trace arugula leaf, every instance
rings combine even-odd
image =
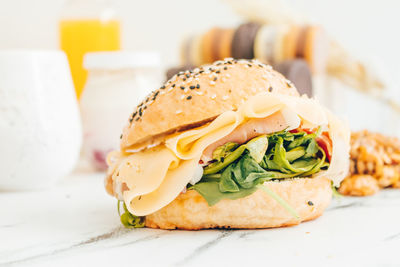
[[[307,172],[306,172],[302,175],[307,176],[308,176],[315,173],[319,171],[324,164],[326,163],[325,158],[326,160],[326,156],[325,153],[323,149],[319,149],[322,154],[322,158],[320,159],[319,160],[312,169]]]
[[[287,149],[290,150],[296,148],[296,147],[304,145],[310,138],[314,138],[313,137],[309,135],[306,135],[302,136],[298,138],[297,138],[287,146]]]
[[[290,171],[294,173],[300,174],[311,171],[317,163],[318,162],[312,161],[301,161],[296,164],[290,164],[290,163],[286,158],[286,151],[284,147],[283,146],[283,140],[279,137],[278,141],[275,146],[274,161],[277,164]]]
[[[319,159],[311,158],[305,158],[301,159],[295,161],[290,165],[295,169],[300,170],[309,170],[313,169],[316,164],[319,163]]]
[[[291,163],[296,160],[302,157],[306,154],[306,150],[301,146],[299,146],[291,150],[286,152],[286,159]]]
[[[315,139],[311,139],[306,149],[304,157],[306,158],[315,157],[317,152],[319,151],[319,148],[317,143]]]
[[[224,160],[220,162],[216,162],[211,164],[204,168],[204,172],[203,173],[204,175],[213,174],[217,173],[222,170],[229,165],[239,158],[243,153],[244,152],[246,147],[243,145],[239,147],[227,156]]]
[[[261,181],[269,180],[273,178],[273,175],[272,175],[259,166],[253,158],[246,153],[238,162],[227,167],[222,173],[219,185],[221,192],[236,192],[240,190],[240,188],[249,188],[253,187]]]
[[[273,160],[276,165],[286,169],[288,170],[295,171],[290,169],[292,169],[292,168],[289,162],[287,161],[286,156],[286,151],[284,147],[283,146],[283,139],[280,137],[278,137],[277,142],[276,142],[274,151]]]
[[[242,198],[252,194],[257,190],[257,187],[253,187],[248,189],[241,188],[241,190],[237,192],[221,192],[219,189],[219,182],[215,181],[205,182],[201,182],[200,180],[200,182],[194,185],[193,188],[195,190],[201,195],[202,195],[207,202],[209,206],[212,206],[224,199],[229,199],[233,200]]]
[[[331,181],[331,183],[332,195],[336,198],[341,198],[344,196],[341,194],[337,191],[337,187],[334,186],[333,181]]]
[[[125,204],[126,203],[123,203],[123,207],[125,212],[121,215],[120,210],[120,205],[122,201],[118,200],[118,215],[119,213],[121,223],[127,228],[141,228],[145,226],[145,217],[141,217],[137,216],[134,215],[129,212]]]
[[[212,158],[218,160],[216,161],[221,161],[226,158],[229,154],[239,146],[237,143],[231,142],[229,142],[224,145],[218,147],[214,150],[212,154]]]
[[[264,179],[269,180],[273,178],[269,173],[265,170],[252,158],[248,155],[244,155],[236,165],[233,170],[234,178],[238,185],[239,185],[243,188],[250,188],[254,186],[259,183],[258,179]]]
[[[316,138],[320,135],[321,131],[321,127],[319,127],[317,131],[313,133],[309,134],[306,134],[304,131],[302,136],[301,134],[300,137],[295,139],[295,140],[288,145],[287,149],[289,149],[289,150],[299,146],[307,144],[310,140],[312,140]]]
[[[213,174],[209,174],[203,175],[202,180],[209,179],[217,179],[221,178],[222,174],[220,173],[215,173]]]
[[[246,144],[246,147],[249,152],[249,155],[258,163],[260,163],[263,159],[268,147],[268,138],[266,135],[262,135],[251,140]]]
[[[222,170],[229,165],[235,161],[247,150],[254,159],[258,162],[262,160],[265,153],[268,147],[268,139],[266,135],[262,135],[251,140],[245,144],[240,146],[233,151],[229,153],[226,157],[222,157],[223,160],[212,163],[204,168],[204,175],[213,174],[218,172]],[[223,152],[221,151],[226,151],[225,148],[220,148],[222,149],[216,148],[221,152],[218,152],[218,156]],[[232,147],[232,145],[229,146]]]
[[[219,183],[219,190],[222,192],[236,192],[240,191],[240,189],[233,179],[233,175],[232,171],[233,167],[233,164],[232,164],[226,168],[223,172]]]
[[[271,154],[267,156],[266,155],[263,162],[261,162],[260,166],[267,170],[280,171],[278,172],[287,173],[291,173],[290,171],[286,169],[282,166],[274,161],[273,158],[273,154]]]

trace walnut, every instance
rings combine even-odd
[[[342,195],[361,196],[365,196],[372,195],[379,191],[379,187],[378,183],[376,179],[370,175],[353,175],[344,179],[339,189],[339,193],[344,194]]]
[[[396,138],[374,133],[364,130],[365,131],[353,132],[351,138],[351,143],[350,156],[351,160],[350,167],[350,176],[344,180],[340,189],[344,194],[357,195],[367,195],[377,191],[379,187],[384,188],[389,186],[400,188],[400,140]],[[374,178],[374,182],[370,180]]]
[[[384,188],[392,185],[399,181],[400,174],[396,168],[392,166],[384,166],[382,176],[378,178],[378,182],[380,186]]]

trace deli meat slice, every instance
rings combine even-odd
[[[203,153],[202,160],[205,163],[209,162],[212,158],[212,153],[216,148],[229,142],[233,142],[235,143],[242,144],[260,135],[273,133],[281,131],[286,129],[290,130],[298,127],[300,123],[300,119],[296,115],[292,115],[293,113],[283,110],[278,112],[277,112],[268,117],[264,118],[255,118],[251,119],[244,123],[240,125],[228,135],[210,145],[205,149]]]

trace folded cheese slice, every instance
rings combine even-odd
[[[349,156],[350,146],[350,131],[347,125],[345,124],[330,112],[329,110],[325,109],[325,111],[328,117],[329,125],[329,131],[330,137],[332,141],[332,156],[329,168],[325,171],[321,171],[315,174],[315,178],[324,176],[332,180],[335,186],[339,186],[342,180],[348,175],[350,164]]]
[[[305,96],[299,97],[276,94],[265,92],[250,98],[241,105],[237,111],[228,111],[220,115],[213,121],[203,126],[174,135],[167,139],[166,143],[153,148],[131,154],[127,153],[110,154],[109,163],[115,191],[125,202],[129,211],[134,215],[143,216],[150,214],[162,208],[175,199],[191,180],[199,180],[202,174],[199,162],[204,150],[211,144],[230,134],[237,126],[252,118],[265,118],[277,112],[281,112],[287,120],[288,130],[301,126],[307,128],[313,128],[321,126],[328,130],[332,139],[333,149],[330,167],[326,171],[320,172],[315,176],[323,175],[331,179],[337,186],[347,173],[349,161],[348,157],[350,132],[346,125],[318,103],[315,99],[310,99]],[[121,188],[125,183],[125,190]]]

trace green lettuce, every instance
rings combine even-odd
[[[292,214],[295,215],[295,211],[280,198],[263,185],[264,182],[276,179],[286,179],[296,177],[307,177],[329,166],[323,149],[320,148],[316,140],[320,133],[320,129],[317,132],[309,134],[302,131],[295,133],[284,131],[269,135],[263,135],[252,139],[245,144],[228,143],[219,147],[214,151],[212,163],[205,167],[203,176],[201,180],[190,188],[202,195],[210,206],[214,205],[223,199],[236,199],[245,197],[254,193],[257,189],[261,189],[267,193],[276,200]]]
[[[238,159],[245,151],[248,152],[251,157],[258,162],[262,161],[264,155],[268,147],[268,138],[266,135],[262,135],[251,140],[249,142],[238,147],[238,144],[230,142],[226,144],[215,149],[213,153],[213,158],[214,162],[205,167],[204,172],[205,175],[213,174],[217,173]]]
[[[120,206],[122,201],[118,200],[118,213],[120,217],[121,223],[127,228],[141,228],[145,226],[145,217],[142,217],[136,216],[130,213],[127,208],[124,202],[123,205],[124,212],[122,215],[120,211]]]
[[[208,181],[195,184],[192,188],[195,190],[205,198],[209,206],[213,206],[221,200],[225,199],[229,199],[233,200],[245,197],[252,194],[253,193],[258,189],[255,187],[248,189],[243,188],[240,190],[236,192],[221,192],[219,188],[219,181],[217,180],[211,180],[211,179]]]

